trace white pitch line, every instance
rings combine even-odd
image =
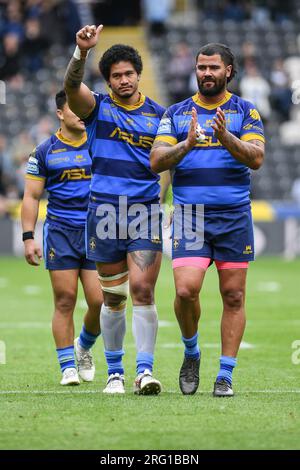
[[[51,327],[51,323],[49,322],[0,322],[0,329],[40,329],[47,328],[47,329]]]
[[[29,391],[19,390],[0,390],[0,395],[10,395],[14,394],[27,395],[36,395],[41,394],[48,395],[55,394],[53,395],[76,394],[102,394],[102,390],[77,390],[71,389],[73,390],[33,390]],[[296,390],[239,390],[236,395],[247,394],[300,394],[300,389]],[[162,393],[164,392],[174,394],[181,394],[180,390],[163,390]],[[211,394],[211,390],[200,390],[199,394]],[[130,392],[127,393],[130,394]]]
[[[40,287],[37,285],[25,285],[22,289],[23,292],[28,295],[39,295],[41,292],[41,287]]]
[[[281,290],[281,286],[278,282],[272,281],[268,282],[262,282],[257,285],[257,287],[258,291],[263,292],[277,292]]]
[[[161,327],[173,327],[176,323],[171,321],[161,320],[158,321],[158,326]]]

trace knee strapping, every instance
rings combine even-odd
[[[98,276],[103,291],[109,293],[125,297],[125,301],[127,299],[129,294],[129,290],[128,271],[115,275],[109,276]],[[124,302],[124,299],[121,301]]]

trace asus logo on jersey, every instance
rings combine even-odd
[[[64,170],[60,178],[60,181],[67,180],[74,180],[91,179],[91,175],[85,173],[85,169],[76,168],[74,169],[70,169]]]
[[[222,146],[222,145],[219,140],[215,140],[217,139],[213,136],[206,136],[206,137],[205,141],[196,144],[196,147],[217,147]]]
[[[117,135],[118,138],[134,146],[147,148],[147,147],[151,148],[154,140],[154,138],[149,136],[139,136],[139,140],[137,141],[134,140],[134,136],[133,133],[130,133],[123,131],[118,127],[116,127],[114,131],[111,133],[109,137],[113,138]]]

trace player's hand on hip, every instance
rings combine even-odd
[[[38,266],[40,265],[40,261],[42,258],[42,253],[40,247],[36,245],[34,240],[30,239],[24,242],[25,248],[25,256],[27,263],[34,266]]]
[[[217,138],[221,138],[226,132],[226,120],[224,111],[219,107],[218,106],[216,114],[213,119],[214,123],[210,126],[214,129],[214,133]]]
[[[88,50],[92,48],[97,44],[99,37],[100,34],[103,28],[103,25],[99,25],[97,28],[95,25],[87,25],[82,28],[76,33],[76,42],[80,50]]]

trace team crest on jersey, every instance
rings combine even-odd
[[[176,239],[173,240],[173,245],[174,249],[177,249],[179,245],[179,241]]]
[[[249,255],[253,253],[252,246],[250,245],[246,245],[245,250],[244,249],[243,254]]]
[[[81,154],[79,154],[75,156],[75,162],[77,163],[81,163],[87,160],[86,157],[85,157]]]
[[[49,259],[52,261],[55,259],[56,253],[55,249],[52,247],[49,249]]]
[[[96,239],[93,237],[91,237],[89,241],[89,246],[92,251],[94,251],[96,247]]]

